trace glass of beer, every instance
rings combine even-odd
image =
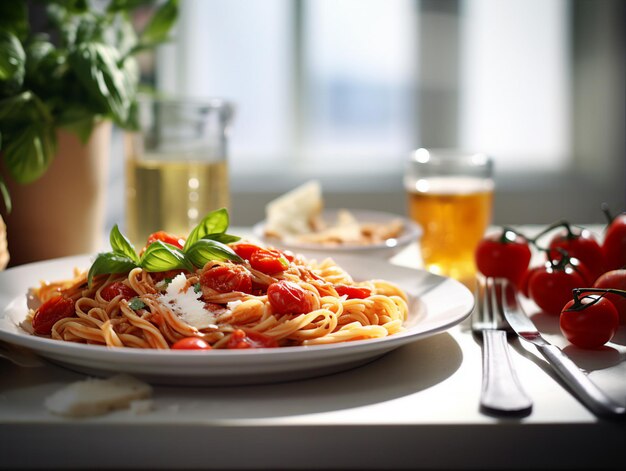
[[[141,100],[139,108],[140,131],[126,134],[126,229],[129,239],[137,246],[143,246],[151,233],[163,230],[175,235],[184,236],[210,211],[229,206],[230,200],[227,151],[228,137],[233,115],[233,107],[230,103],[220,100],[195,101],[189,100],[160,99],[156,100]]]
[[[423,235],[420,242],[420,247],[424,268],[434,273],[454,278],[464,282],[471,282],[476,272],[474,257],[475,249],[491,221],[494,185],[492,159],[485,154],[466,152],[448,149],[430,149],[420,148],[412,153],[405,176],[405,185],[408,195],[408,205],[410,217],[423,227]]]

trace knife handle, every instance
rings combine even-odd
[[[529,411],[532,407],[532,402],[523,389],[515,373],[509,353],[509,348],[505,331],[501,330],[487,329],[483,331],[483,369],[481,399],[481,407],[487,410],[495,412],[517,414]]]
[[[596,386],[578,367],[571,359],[556,346],[551,345],[536,345],[540,352],[553,367],[561,378],[586,406],[595,413],[601,416],[608,417],[613,416],[626,415],[626,408],[615,402]]]

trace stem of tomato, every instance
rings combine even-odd
[[[589,288],[576,288],[572,290],[574,303],[566,312],[575,311],[580,311],[596,303],[607,293],[616,294],[623,297],[626,297],[626,291],[617,289]],[[581,297],[581,293],[590,293],[602,293],[599,297],[594,299],[591,303],[583,304],[582,301],[586,296]]]
[[[512,233],[516,235],[516,236],[520,236],[524,238],[526,240],[528,240],[526,236],[520,232],[508,226],[503,226],[502,229],[502,233],[500,237],[499,242],[504,244],[509,243],[515,242],[515,237],[512,238],[507,234]]]
[[[539,248],[537,244],[538,239],[543,236],[557,228],[561,227],[565,227],[567,231],[567,237],[570,238],[575,237],[571,229],[569,222],[565,220],[561,220],[556,222],[555,222],[542,231],[533,238],[532,239],[528,239],[535,247]]]
[[[607,219],[609,225],[613,222],[614,218],[610,211],[609,206],[605,201],[601,205],[601,209],[605,215]]]

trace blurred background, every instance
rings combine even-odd
[[[237,105],[229,146],[232,224],[241,226],[253,224],[264,218],[265,203],[313,177],[321,181],[327,207],[361,208],[406,213],[406,197],[401,179],[410,150],[420,147],[457,147],[492,154],[496,164],[495,224],[549,223],[563,218],[581,224],[605,222],[600,204],[606,201],[614,212],[626,210],[626,122],[625,117],[626,1],[616,0],[180,0],[180,17],[173,41],[142,61],[144,80],[162,92],[185,97],[221,97]],[[108,226],[124,220],[124,159],[112,158]],[[122,135],[118,131],[112,152],[122,154]]]

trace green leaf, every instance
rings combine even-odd
[[[231,260],[239,263],[243,263],[243,259],[236,254],[231,248],[217,241],[206,239],[200,239],[193,244],[186,252],[186,256],[195,266],[200,268],[210,261],[222,261]]]
[[[199,240],[207,236],[208,235],[225,233],[229,225],[229,217],[228,212],[224,207],[207,214],[191,232],[187,239],[183,249],[185,252]]]
[[[112,0],[108,6],[106,11],[113,13],[120,12],[124,12],[131,11],[141,6],[148,4],[154,3],[155,0]]]
[[[6,210],[7,214],[10,214],[12,210],[12,203],[9,191],[1,175],[0,176],[0,192],[2,195],[3,200]]]
[[[128,272],[138,266],[135,262],[127,257],[113,252],[99,253],[88,272],[88,285],[91,286],[94,277],[103,274],[111,274]]]
[[[202,239],[214,240],[223,244],[228,244],[236,242],[242,239],[241,237],[229,234],[223,233],[218,234],[210,234],[203,237]]]
[[[168,39],[168,33],[177,20],[178,14],[178,0],[168,0],[155,12],[147,26],[145,27],[140,36],[140,43],[157,44]]]
[[[177,269],[184,269],[189,271],[193,271],[194,267],[189,261],[181,250],[174,246],[157,240],[148,246],[141,258],[140,264],[143,269],[152,272],[159,272]]]
[[[144,302],[139,298],[137,297],[133,297],[128,303],[129,307],[133,310],[135,310],[144,309],[146,306]]]
[[[8,94],[17,92],[22,87],[25,74],[26,54],[22,45],[18,38],[12,33],[5,31],[0,31],[0,91]]]
[[[58,116],[57,121],[59,126],[72,132],[77,135],[83,144],[87,143],[98,118],[92,111],[80,105],[67,104]]]
[[[28,127],[13,132],[3,150],[5,161],[12,177],[19,183],[29,183],[36,180],[43,175],[48,168],[55,154],[56,144],[56,136],[53,126],[47,123],[33,123]]]
[[[70,65],[80,82],[94,99],[101,104],[103,110],[119,123],[125,123],[128,119],[131,106],[135,97],[136,84],[129,70],[120,68],[118,64],[120,56],[116,49],[103,43],[85,43],[78,46],[68,57]]]
[[[29,30],[28,19],[28,13],[25,1],[21,0],[16,0],[8,1],[0,1],[0,31],[9,31],[13,33],[21,39],[25,39]]]
[[[136,252],[134,247],[131,243],[120,231],[117,224],[115,224],[112,229],[110,233],[110,244],[114,252],[127,257],[132,260],[139,265],[140,260]]]

